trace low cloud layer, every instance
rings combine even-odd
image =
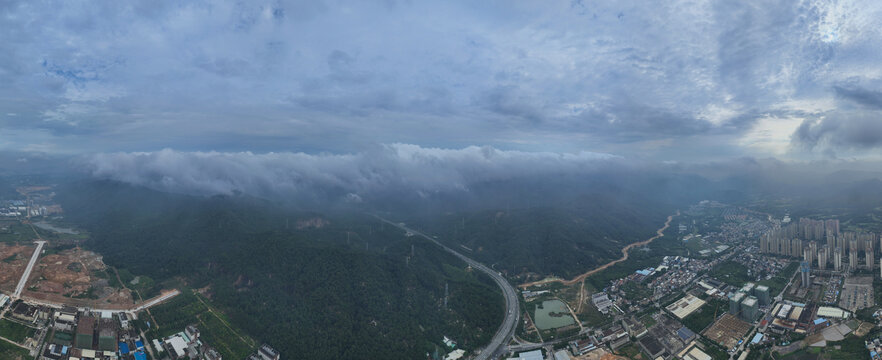
[[[310,208],[326,206],[361,204],[368,207],[400,206],[409,207],[443,202],[453,208],[534,205],[547,201],[558,203],[570,202],[585,194],[661,199],[673,202],[699,200],[724,194],[793,194],[840,187],[843,183],[882,178],[882,163],[850,160],[818,160],[806,162],[781,161],[772,158],[758,159],[749,157],[703,163],[653,162],[590,152],[572,153],[507,151],[487,146],[474,146],[456,149],[428,148],[407,144],[375,145],[364,152],[341,154],[218,152],[191,152],[166,149],[158,152],[104,153],[79,158],[73,162],[91,178],[113,180],[167,192],[206,196],[241,193]]]
[[[356,201],[365,194],[395,190],[406,192],[467,191],[475,183],[506,180],[538,175],[555,176],[590,172],[605,164],[617,162],[618,158],[606,154],[590,153],[535,153],[515,151],[503,151],[490,147],[469,147],[461,149],[426,148],[404,144],[380,145],[367,152],[348,154],[264,153],[182,152],[168,149],[149,153],[107,153],[81,158],[80,163],[93,178],[114,180],[165,191],[205,195],[229,194],[237,191],[258,196],[303,196],[311,192],[338,193],[341,198]]]

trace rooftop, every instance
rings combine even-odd
[[[279,355],[279,353],[274,349],[267,344],[263,344],[260,348],[259,351],[260,351],[271,357],[274,357]]]
[[[519,359],[524,360],[544,360],[542,356],[542,354],[541,350],[534,350],[527,352],[523,352],[519,354]]]
[[[666,307],[669,311],[679,318],[682,319],[695,311],[704,305],[705,301],[698,298],[690,294],[688,294],[679,300],[671,304]]]
[[[663,351],[664,349],[662,345],[655,337],[651,336],[646,336],[637,341],[651,354],[649,355],[654,355],[659,353]]]

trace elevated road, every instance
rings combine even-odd
[[[47,241],[39,240],[34,242],[38,245],[37,246],[18,284],[12,297],[13,300],[19,299],[23,290],[26,285],[28,279],[40,255],[42,249],[46,242]]]
[[[384,222],[410,233],[428,240],[467,263],[473,268],[485,273],[492,278],[495,283],[500,287],[504,295],[506,311],[504,314],[504,320],[490,342],[475,358],[476,360],[499,359],[507,350],[507,345],[511,340],[519,320],[518,296],[515,290],[501,274],[478,262],[461,254],[439,242],[433,238],[410,228],[401,223],[395,223],[375,215],[379,219]]]

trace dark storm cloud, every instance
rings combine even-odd
[[[843,98],[871,108],[882,110],[882,92],[867,89],[859,87],[852,87],[834,86],[834,90],[837,95]]]
[[[854,111],[850,112],[840,112],[829,114],[821,119],[804,121],[792,135],[794,143],[811,150],[818,149],[833,151],[840,149],[849,150],[873,149],[882,146],[882,113],[876,112]]]

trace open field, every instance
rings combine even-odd
[[[0,242],[25,243],[33,241],[36,237],[33,229],[27,225],[16,221],[12,223],[5,223],[0,230]]]
[[[33,335],[37,331],[31,328],[6,319],[0,319],[0,336],[4,337],[8,339],[19,343],[23,343],[26,338],[34,336]]]
[[[9,360],[19,360],[30,359],[28,351],[20,347],[14,345],[0,339],[0,359]]]

